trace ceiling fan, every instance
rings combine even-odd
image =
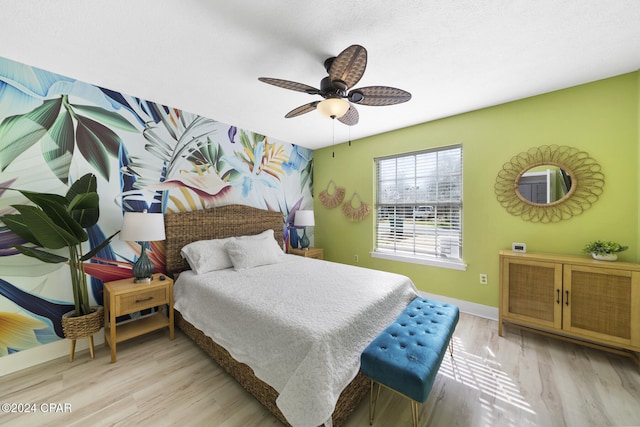
[[[344,50],[336,57],[330,57],[324,61],[324,66],[329,75],[321,80],[320,89],[304,84],[286,80],[264,77],[259,77],[260,81],[280,87],[313,95],[319,95],[325,100],[319,100],[297,107],[286,114],[284,118],[292,118],[317,109],[325,115],[350,126],[357,124],[359,120],[359,114],[354,105],[384,106],[402,103],[411,100],[410,92],[387,86],[371,86],[352,89],[362,77],[366,68],[367,60],[367,50],[361,45],[352,45]]]

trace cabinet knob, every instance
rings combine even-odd
[[[557,291],[557,298],[556,303],[559,304],[560,304],[560,289],[555,290]]]
[[[568,290],[564,291],[566,292],[566,300],[565,302],[566,306],[569,306],[569,292]]]

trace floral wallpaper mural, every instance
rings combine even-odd
[[[297,234],[292,227],[293,216],[298,209],[312,208],[312,151],[210,119],[5,59],[0,57],[0,216],[17,212],[11,205],[30,203],[17,189],[64,195],[72,183],[87,173],[97,176],[97,189],[100,199],[100,218],[96,225],[87,230],[89,240],[86,250],[94,247],[120,229],[123,215],[127,211],[172,212],[193,210],[230,204],[242,204],[283,213],[283,226],[289,245],[297,246]],[[65,264],[49,264],[20,254],[13,245],[26,243],[0,222],[0,357],[63,338],[60,320],[63,313],[73,309],[69,272]],[[102,306],[102,282],[131,276],[131,267],[139,253],[139,245],[121,241],[115,237],[108,246],[100,251],[85,268],[91,280],[91,299]],[[164,242],[151,242],[147,252],[159,272],[164,270]]]

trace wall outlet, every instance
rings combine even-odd
[[[480,274],[479,277],[480,284],[484,284],[484,285],[488,284],[488,275],[486,274]]]
[[[359,262],[359,258],[358,255],[354,255],[354,262],[357,263]]]

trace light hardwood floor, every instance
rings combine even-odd
[[[445,357],[430,396],[421,409],[421,427],[460,426],[494,427],[499,426],[527,427],[532,426],[623,426],[640,425],[640,370],[631,359],[513,329],[506,329],[505,337],[497,337],[497,322],[463,314],[454,335],[454,359]],[[104,426],[159,425],[240,427],[253,426],[282,426],[279,422],[265,410],[232,379],[178,330],[174,341],[168,340],[168,331],[158,331],[118,345],[117,363],[111,365],[109,351],[102,346],[96,349],[96,360],[91,360],[87,351],[78,353],[73,364],[62,358],[0,378],[0,403],[36,403],[37,413],[0,413],[0,424],[26,426],[66,426],[81,425]],[[410,426],[410,404],[392,392],[382,390],[374,426]],[[368,426],[368,406],[365,398],[348,422],[347,427]],[[42,411],[42,403],[60,403],[60,413]],[[67,403],[72,412],[64,412]]]

